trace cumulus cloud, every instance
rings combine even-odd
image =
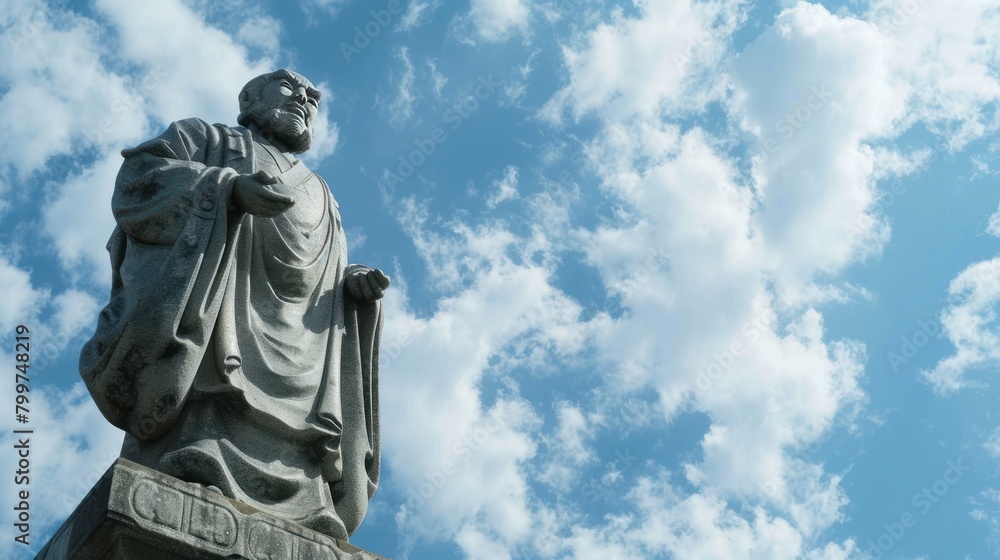
[[[768,557],[793,558],[850,552],[852,542],[807,544],[840,519],[847,499],[837,476],[800,457],[799,450],[852,417],[866,398],[860,388],[866,350],[854,341],[826,341],[822,315],[809,306],[846,292],[812,282],[818,275],[839,270],[865,253],[871,240],[842,240],[844,218],[868,210],[874,201],[872,151],[861,142],[884,135],[905,106],[892,93],[877,53],[880,41],[877,31],[860,21],[802,3],[785,13],[737,58],[726,59],[730,33],[746,17],[738,3],[639,3],[639,15],[620,15],[564,49],[569,82],[541,112],[555,124],[563,112],[597,117],[602,129],[585,150],[606,191],[622,203],[616,219],[581,235],[588,260],[599,272],[606,287],[628,310],[597,343],[602,361],[612,372],[607,383],[637,389],[651,385],[657,390],[666,422],[691,409],[706,414],[711,423],[701,442],[701,456],[683,465],[682,476],[696,491],[686,496],[661,476],[634,488],[636,502],[647,503],[655,496],[675,496],[637,517],[647,534],[663,535],[660,542],[624,537],[604,554],[642,555],[671,553],[681,558],[748,556],[753,548],[769,550]],[[723,152],[709,131],[680,125],[680,119],[714,100],[723,101],[730,116],[754,141],[774,132],[765,128],[801,104],[812,114],[795,130],[797,154],[753,159],[751,177],[739,173],[740,162]],[[835,76],[842,99],[883,96],[848,116],[812,70]],[[691,518],[693,506],[704,511],[705,526],[694,528],[664,521]],[[749,516],[729,507],[724,497],[761,509]],[[573,524],[581,537],[596,528]],[[808,222],[816,231],[788,229]],[[657,60],[657,73],[640,67]],[[676,33],[653,33],[666,25]],[[719,77],[707,70],[726,69]]]
[[[78,174],[65,179],[61,185],[50,184],[54,193],[53,200],[44,206],[42,213],[44,228],[53,241],[64,269],[70,272],[73,278],[86,281],[110,289],[111,281],[110,258],[105,247],[115,225],[110,205],[116,179],[122,158],[117,151],[112,151]]]
[[[963,387],[982,385],[981,381],[967,379],[967,374],[977,369],[1000,361],[1000,329],[997,324],[997,308],[1000,303],[1000,257],[972,264],[957,275],[951,282],[948,289],[949,304],[941,311],[940,318],[943,334],[955,348],[954,354],[941,360],[930,371],[922,369],[921,373],[937,392],[945,394],[953,393]]]
[[[625,16],[618,11],[610,22],[601,23],[587,33],[579,45],[567,45],[563,50],[570,83],[558,92],[546,106],[543,115],[552,120],[559,120],[564,110],[570,109],[576,118],[593,111],[619,118],[635,115],[650,116],[661,110],[698,109],[724,92],[722,76],[710,72],[726,54],[731,33],[745,18],[740,2],[696,2],[686,0],[677,2],[638,2],[639,16]]]
[[[0,257],[0,285],[4,285],[6,295],[4,303],[0,307],[0,329],[6,332],[10,332],[18,325],[27,319],[36,315],[41,305],[49,298],[49,291],[37,288],[32,283],[30,273],[16,266],[4,257]]]
[[[620,557],[844,559],[859,554],[852,539],[829,542],[824,532],[842,520],[848,499],[839,475],[801,452],[838,427],[850,424],[867,399],[862,389],[866,348],[853,340],[831,340],[817,306],[870,296],[864,287],[838,283],[836,276],[852,263],[878,255],[891,233],[880,208],[881,180],[915,173],[930,157],[926,150],[900,151],[881,144],[924,122],[956,149],[995,126],[984,107],[995,99],[995,30],[983,0],[948,9],[924,2],[901,23],[882,0],[863,15],[832,14],[820,5],[801,2],[786,10],[736,57],[731,51],[732,36],[748,16],[747,2],[640,2],[593,26],[590,19],[562,43],[565,80],[539,114],[560,135],[565,116],[595,123],[575,163],[588,167],[612,210],[581,226],[572,211],[582,188],[545,185],[535,194],[517,182],[525,166],[507,166],[488,197],[488,209],[518,205],[538,220],[525,231],[493,215],[480,224],[464,218],[438,222],[416,197],[392,202],[425,270],[398,269],[386,298],[381,365],[385,459],[394,485],[385,487],[402,505],[394,518],[404,539],[451,540],[469,557]],[[251,20],[227,34],[178,1],[137,8],[120,0],[98,0],[94,5],[111,27],[77,16],[16,14],[83,49],[75,69],[19,61],[9,72],[108,83],[111,93],[52,93],[54,112],[84,110],[83,103],[112,108],[118,94],[129,103],[100,139],[82,129],[53,130],[43,146],[10,146],[27,157],[14,172],[29,173],[48,157],[89,144],[139,141],[167,122],[190,115],[232,123],[235,93],[245,80],[273,64],[275,21]],[[118,164],[111,155],[55,184],[42,220],[66,268],[99,283],[107,258],[102,248],[112,223],[104,209]],[[942,392],[968,385],[967,371],[997,360],[993,310],[1000,296],[1000,260],[975,264],[953,281],[942,323],[957,352],[924,376]],[[642,427],[670,431],[685,414],[707,422],[692,452],[671,471],[649,463],[634,464],[627,482],[615,468],[597,464],[594,441]],[[53,298],[9,261],[0,261],[0,275],[24,295],[24,308],[0,308],[0,319],[9,323],[46,308],[69,333],[79,333],[98,304],[84,293],[70,290]],[[494,43],[529,34],[534,5],[528,1],[473,1],[463,20],[473,40]],[[585,355],[590,390],[540,406],[522,387],[531,375],[561,375]],[[399,47],[385,109],[395,127],[415,118],[415,71],[408,48]],[[613,513],[602,519],[563,499],[588,469],[598,469],[620,498]],[[581,254],[606,297],[618,307],[597,311],[561,290],[560,266]],[[105,425],[76,389],[50,398],[73,421]],[[440,2],[411,2],[398,30],[413,30],[429,21]],[[338,131],[322,108],[315,155],[319,159],[335,150]],[[722,110],[732,126],[718,133],[691,123],[710,108]],[[411,301],[407,278],[424,276],[434,300],[430,306]],[[121,39],[121,51],[105,53],[94,38],[105,31]],[[66,427],[60,442],[82,446],[87,437]],[[37,92],[25,90],[10,98],[10,108],[21,108]],[[95,435],[96,447],[114,448],[112,434]],[[437,96],[445,80],[428,61]],[[190,56],[191,41],[213,55]],[[520,73],[525,81],[536,64],[530,57]],[[100,130],[101,114],[82,120]],[[251,61],[245,46],[269,58]]]
[[[102,40],[100,25],[71,11],[54,10],[41,1],[4,2],[0,19],[5,30],[4,41],[0,41],[0,54],[6,62],[0,70],[0,78],[8,85],[0,97],[0,128],[21,133],[5,134],[0,139],[0,166],[4,171],[13,170],[21,181],[54,156],[72,153],[85,148],[106,149],[140,133],[146,123],[131,108],[134,84],[126,77],[105,68],[102,59],[113,54]],[[31,128],[30,133],[24,127],[29,121]]]
[[[920,121],[943,137],[951,150],[958,150],[971,141],[997,129],[1000,123],[989,108],[1000,98],[1000,75],[996,70],[1000,55],[1000,15],[993,0],[975,0],[954,4],[945,4],[923,0],[879,0],[872,3],[866,18],[886,40],[885,51],[891,63],[891,71],[902,95],[907,95],[909,104],[906,114],[899,117],[898,127],[902,129]]]
[[[237,32],[237,39],[243,44],[261,49],[269,57],[275,57],[278,53],[282,30],[282,24],[277,20],[268,16],[254,16],[244,21]]]
[[[905,114],[905,99],[896,86],[887,57],[887,41],[874,26],[857,19],[832,15],[821,6],[802,3],[780,15],[775,24],[745,50],[733,64],[735,90],[730,108],[754,139],[753,182],[764,211],[754,214],[754,229],[771,248],[769,268],[777,272],[782,280],[801,281],[818,272],[835,272],[855,260],[879,254],[889,235],[889,226],[872,212],[878,195],[875,189],[875,152],[864,142],[890,135],[894,122]]]
[[[146,114],[159,123],[166,123],[195,115],[209,122],[234,122],[238,112],[237,95],[242,85],[255,76],[275,69],[273,60],[265,58],[253,61],[248,60],[245,48],[231,35],[206,23],[200,14],[177,0],[139,6],[120,0],[99,0],[95,6],[110,23],[111,29],[119,38],[121,48],[117,54],[127,62],[152,69],[157,84],[146,92]],[[200,55],[192,55],[190,45],[199,45]]]
[[[558,421],[557,438],[542,445],[538,433],[545,421],[545,410],[538,410],[521,395],[512,372],[548,364],[580,351],[602,326],[600,319],[583,321],[583,308],[556,286],[554,262],[545,256],[552,247],[541,234],[515,235],[501,217],[492,216],[477,226],[458,219],[445,222],[433,220],[425,205],[411,197],[391,202],[426,267],[429,286],[441,296],[428,315],[418,314],[409,303],[405,280],[384,298],[385,312],[395,318],[383,331],[383,377],[395,381],[384,386],[386,425],[395,427],[384,435],[388,460],[393,466],[403,505],[396,518],[399,532],[411,539],[451,540],[472,557],[510,558],[517,547],[534,547],[534,524],[538,517],[532,479],[540,451],[547,457],[540,462],[552,465],[569,456],[578,462],[585,461],[587,428],[580,425],[581,409],[567,405]],[[483,392],[480,385],[489,378],[503,380],[504,389],[492,395]],[[504,181],[516,182],[516,168],[507,167]]]

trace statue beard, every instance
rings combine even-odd
[[[255,111],[251,112],[253,120],[266,138],[268,137],[268,132],[287,146],[294,154],[300,154],[308,150],[311,144],[312,134],[311,128],[306,125],[303,119],[291,112],[280,109],[272,109],[261,111]]]

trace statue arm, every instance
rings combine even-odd
[[[223,165],[232,156],[226,142],[230,130],[193,119],[174,123],[160,136],[124,152],[125,161],[117,179],[112,205],[118,225],[110,243],[114,280],[111,296],[94,335],[81,351],[80,372],[101,411],[110,422],[144,441],[156,439],[172,427],[185,400],[203,356],[217,316],[231,258],[230,253],[241,221],[228,207],[229,192],[237,172]]]
[[[124,162],[117,178],[112,204],[116,220],[123,231],[138,242],[155,245],[173,245],[193,211],[214,215],[214,208],[219,204],[229,204],[233,184],[239,173],[222,165],[225,152],[223,140],[218,128],[198,119],[187,119],[171,124],[163,134],[134,148],[123,150]]]

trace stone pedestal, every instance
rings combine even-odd
[[[121,560],[201,559],[298,560],[387,560],[381,556],[364,551],[344,542],[267,514],[198,486],[119,458],[90,492],[37,556],[35,560],[89,560],[98,559]]]

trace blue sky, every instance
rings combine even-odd
[[[1000,149],[1000,1],[886,0],[835,2],[504,0],[375,0],[76,2],[0,0],[0,280],[1,364],[14,365],[13,330],[21,323],[32,329],[32,547],[13,543],[14,412],[3,416],[0,557],[31,558],[117,455],[123,435],[102,418],[80,382],[75,363],[111,287],[105,243],[113,227],[110,198],[122,148],[138,144],[183,117],[235,124],[238,90],[252,76],[284,66],[308,77],[324,92],[316,139],[306,161],[330,183],[349,235],[350,260],[380,267],[394,278],[384,303],[381,380],[384,477],[354,544],[396,559],[629,558],[726,559],[983,559],[1000,554],[1000,392],[993,381],[1000,355],[1000,222],[997,154]],[[14,383],[0,384],[0,397],[12,404]]]

